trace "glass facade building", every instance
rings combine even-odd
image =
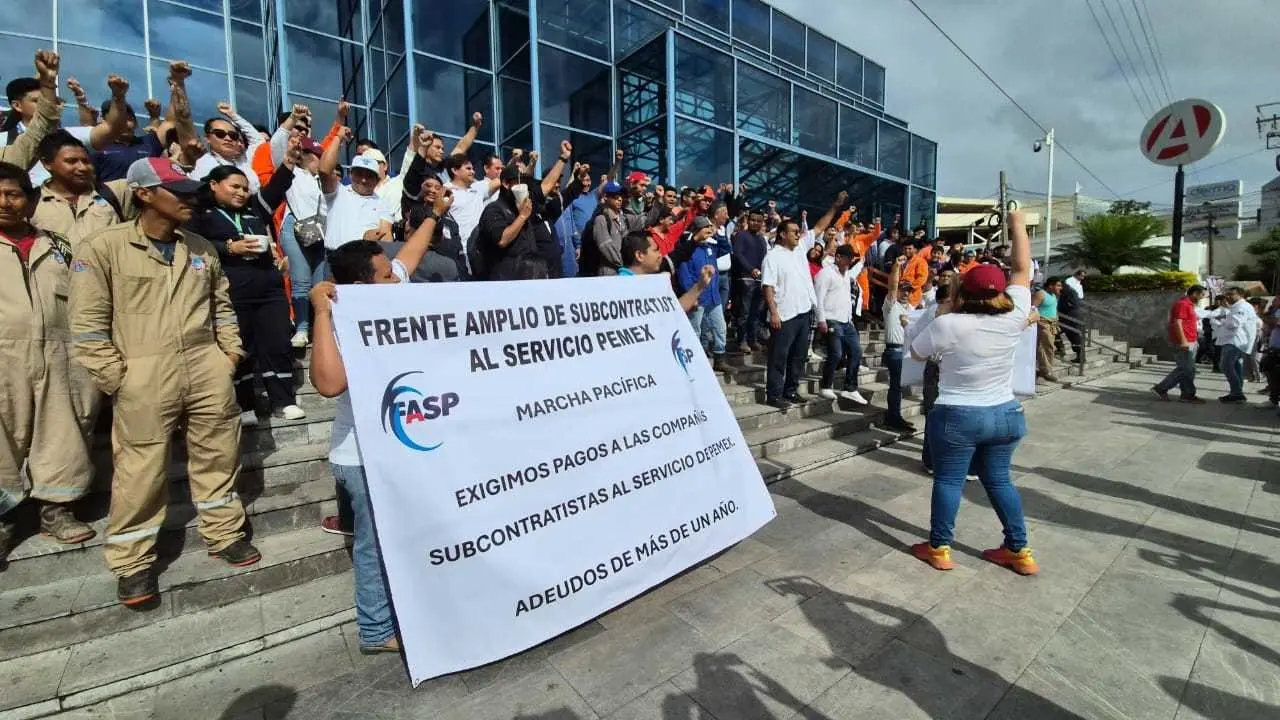
[[[231,99],[244,117],[267,126],[279,110],[301,102],[313,107],[318,128],[326,126],[340,97],[353,104],[349,125],[397,157],[417,121],[448,138],[461,137],[474,110],[487,118],[472,153],[478,157],[499,148],[540,148],[544,158],[554,158],[562,138],[573,141],[576,160],[587,160],[598,174],[610,165],[615,148],[626,151],[625,168],[644,170],[666,184],[748,183],[754,196],[776,198],[782,207],[822,212],[839,189],[848,190],[867,218],[902,213],[905,225],[934,224],[937,144],[910,132],[906,122],[885,113],[886,71],[881,65],[759,0],[45,0],[36,3],[0,2],[0,37],[6,44],[0,76],[31,75],[30,59],[39,47],[55,47],[63,56],[64,76],[78,76],[96,102],[107,97],[102,79],[110,71],[128,76],[135,107],[147,96],[167,100],[166,65],[171,59],[188,59],[195,71],[189,85],[198,123],[219,100]]]

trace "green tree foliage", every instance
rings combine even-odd
[[[1095,269],[1104,275],[1111,275],[1124,266],[1137,267],[1155,271],[1172,270],[1169,248],[1145,246],[1146,241],[1164,232],[1164,224],[1160,220],[1142,212],[1135,213],[1117,212],[1114,205],[1111,213],[1086,218],[1077,225],[1081,241],[1063,246],[1058,252],[1069,264]]]
[[[1130,200],[1119,200],[1112,203],[1107,213],[1111,215],[1150,215],[1151,202],[1141,202]]]

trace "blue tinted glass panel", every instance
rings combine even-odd
[[[618,147],[625,152],[624,165],[629,170],[638,170],[650,175],[654,180],[654,184],[665,182],[667,177],[666,138],[665,126],[661,124],[653,124],[622,136],[618,141]]]
[[[936,144],[924,138],[912,135],[911,140],[911,178],[914,183],[928,187],[934,187],[936,178],[936,154],[937,148]]]
[[[663,33],[670,24],[666,18],[626,0],[616,0],[614,8],[615,58],[623,58],[637,48]]]
[[[808,58],[807,68],[809,72],[831,82],[835,82],[835,68],[836,46],[835,41],[811,30],[808,33],[807,60]]]
[[[733,36],[736,40],[751,46],[762,53],[768,54],[770,45],[770,8],[760,0],[733,0]]]
[[[256,23],[260,23],[264,21],[261,0],[229,0],[231,17]]]
[[[733,134],[677,117],[675,129],[676,143],[675,152],[677,164],[674,181],[678,185],[700,186],[704,184],[718,185],[723,182],[734,182],[734,161]]]
[[[262,31],[259,26],[233,21],[231,25],[232,31],[232,69],[235,74],[251,76],[257,78],[264,78],[266,74],[265,53]]]
[[[912,230],[922,227],[926,230],[926,237],[935,237],[935,196],[933,192],[913,187],[910,191],[911,202],[910,217],[906,218],[906,223]]]
[[[790,84],[780,78],[743,63],[739,63],[738,86],[737,126],[745,131],[786,142],[791,142],[790,122],[791,108]]]
[[[678,12],[682,10],[683,6],[683,0],[654,0],[658,4],[663,5]]]
[[[61,0],[58,4],[58,28],[60,45],[64,42],[82,42],[129,52],[144,53],[144,48],[142,0]]]
[[[909,132],[900,128],[880,121],[879,126],[879,155],[878,170],[897,177],[907,178],[909,174]]]
[[[869,168],[876,168],[877,132],[877,122],[874,117],[842,105],[839,110],[841,126],[839,152],[840,159]]]
[[[505,162],[510,156],[513,150],[520,149],[527,152],[531,148],[533,143],[532,134],[532,125],[526,128],[518,130],[505,139],[502,145],[502,156]]]
[[[66,78],[76,73],[91,101],[98,105],[109,96],[104,77],[107,69],[128,79],[131,84],[130,103],[139,115],[146,115],[141,105],[146,96],[146,62],[142,57],[76,46],[63,43],[59,47],[61,68]],[[19,52],[27,41],[5,38],[5,58],[14,55],[12,60],[19,75],[34,76],[33,53]],[[169,96],[166,80],[168,70],[166,64],[153,78],[155,89],[154,94],[167,109]],[[48,49],[47,43],[39,42],[38,46]],[[225,99],[226,89],[220,99]],[[197,111],[193,104],[193,112]],[[212,104],[207,109],[212,110]]]
[[[403,0],[397,0],[388,4],[384,10],[382,18],[384,43],[387,50],[392,53],[401,54],[405,51],[405,35],[403,5]]]
[[[836,151],[837,103],[807,90],[795,88],[795,125],[794,142],[806,149],[828,155],[835,155]]]
[[[560,152],[560,144],[562,140],[569,140],[573,146],[572,158],[563,171],[562,182],[571,175],[573,162],[588,162],[593,168],[599,168],[595,175],[603,174],[612,163],[613,151],[613,143],[612,139],[564,129],[543,124],[541,132],[541,170],[544,174],[550,170],[557,160]],[[627,170],[634,169],[628,164]]]
[[[287,53],[289,72],[288,85],[291,90],[302,93],[336,100],[342,93],[342,41],[292,28],[286,28],[285,49]]]
[[[409,113],[409,95],[406,77],[405,63],[401,63],[393,72],[387,83],[387,105],[389,112],[393,115],[401,115],[407,117]],[[424,113],[428,112],[430,108],[422,108]]]
[[[207,119],[217,116],[216,106],[219,102],[231,99],[226,74],[196,69],[186,81],[186,85],[195,125],[199,129]],[[158,97],[167,108],[169,92],[166,79],[168,74],[168,63],[153,60],[151,66],[153,82]]]
[[[609,48],[609,3],[601,0],[538,0],[538,14],[539,38],[607,61],[610,57]]]
[[[222,0],[180,0],[183,4],[208,11],[221,13],[223,10],[223,5]],[[158,0],[152,0],[153,3]]]
[[[803,68],[806,62],[805,43],[805,27],[793,18],[775,10],[772,17],[772,52],[775,57]]]
[[[688,17],[706,24],[725,33],[729,33],[729,0],[685,0],[685,12]]]
[[[40,49],[51,49],[50,41],[13,37],[4,37],[4,52],[0,54],[0,82],[6,83],[17,77],[34,77],[36,73],[34,66],[34,54]],[[141,70],[133,74],[127,74],[114,69],[115,65],[101,64],[85,64],[82,54],[73,65],[67,53],[77,48],[63,44],[61,48],[61,66],[69,78],[79,71],[71,68],[88,68],[111,67],[131,81],[135,95],[145,94],[145,65],[139,57],[136,67]],[[91,79],[87,76],[77,74],[91,98],[105,99],[108,95],[104,77]],[[0,102],[7,108],[7,101],[0,97]],[[131,104],[137,104],[137,100],[133,99]]]
[[[500,62],[504,63],[522,48],[528,45],[530,39],[527,7],[523,10],[510,3],[499,3],[499,38]]]
[[[414,18],[415,49],[488,69],[491,64],[489,37],[489,3],[485,0],[455,0],[448,4],[447,10],[431,12],[434,4],[418,2],[415,6],[419,15]],[[527,20],[524,32],[527,41]]]
[[[431,129],[442,133],[461,136],[467,131],[472,113],[481,112],[485,118],[492,118],[493,114],[491,77],[489,73],[470,70],[452,64],[420,58],[415,70],[416,78],[415,103],[422,116]],[[479,140],[493,140],[493,123],[485,122],[478,134]]]
[[[619,105],[621,112],[620,125],[623,132],[665,115],[667,111],[666,56],[665,38],[658,38],[618,64]]]
[[[907,187],[898,182],[884,179],[808,156],[753,141],[744,141],[740,151],[741,173],[740,181],[752,187],[768,188],[770,197],[777,198],[780,213],[794,217],[806,209],[812,218],[822,215],[830,206],[831,200],[842,190],[849,192],[849,202],[858,206],[858,220],[871,223],[875,217],[882,217],[886,223],[903,210]]]
[[[885,97],[885,69],[869,60],[865,62],[864,95],[870,101],[883,106]]]
[[[548,121],[603,134],[611,132],[611,74],[609,66],[539,44],[539,71],[542,119]]]
[[[838,65],[837,72],[837,84],[841,87],[858,95],[862,95],[863,87],[863,57],[859,54],[840,45],[837,50]]]
[[[16,2],[0,3],[0,25],[6,32],[37,35],[44,37],[52,37],[53,7],[51,3],[43,7],[39,4]],[[6,37],[6,44],[11,41]],[[7,75],[3,77],[14,77]]]
[[[675,111],[724,126],[731,126],[733,122],[733,60],[730,56],[683,37],[677,37]]]
[[[500,82],[502,116],[501,120],[504,131],[519,129],[530,123],[532,119],[531,85],[521,80],[503,76]]]
[[[254,124],[260,124],[270,128],[275,125],[274,120],[269,110],[268,95],[265,83],[259,81],[242,78],[235,78],[235,108],[240,115]]]
[[[363,38],[363,30],[360,18],[360,8],[361,0],[287,0],[283,3],[286,22],[310,29],[350,38]]]

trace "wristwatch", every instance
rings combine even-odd
[[[430,210],[426,215],[423,221],[424,223],[428,220],[433,220],[438,222],[441,219],[439,214],[437,214],[434,210]]]
[[[564,163],[568,163],[571,159],[571,156],[565,155],[561,155],[560,157],[559,155],[559,160]]]

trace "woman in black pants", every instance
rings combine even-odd
[[[272,236],[272,217],[293,181],[299,151],[295,142],[285,159],[257,194],[250,193],[248,180],[242,171],[231,165],[217,166],[206,176],[199,210],[188,225],[192,231],[206,238],[216,247],[230,286],[229,294],[236,312],[241,336],[247,355],[236,371],[235,384],[243,427],[258,424],[253,379],[256,370],[266,388],[273,417],[294,420],[305,417],[305,412],[296,405],[292,358],[290,304],[285,292],[282,272],[285,267],[283,256]]]

